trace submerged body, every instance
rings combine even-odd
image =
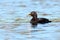
[[[45,18],[37,18],[37,13],[34,11],[32,11],[31,14],[28,14],[32,16],[32,18],[30,22],[32,25],[37,25],[38,23],[43,24],[52,22]]]

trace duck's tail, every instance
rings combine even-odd
[[[53,21],[48,21],[51,22]]]

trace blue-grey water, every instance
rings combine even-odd
[[[0,0],[0,40],[60,40],[60,0]],[[32,17],[31,18],[28,14],[32,11],[36,11],[38,15],[39,18],[44,17],[42,18],[47,18],[53,22],[46,24],[38,24],[36,28],[32,28],[30,23],[28,22],[30,21]]]

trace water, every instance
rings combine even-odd
[[[60,40],[60,18],[59,20],[60,16],[60,0],[0,0],[0,40]],[[31,17],[27,15],[32,11],[36,11],[38,15],[38,17],[48,18],[49,20],[53,21],[53,22],[46,24],[38,24],[36,28],[32,28],[30,23],[29,22],[31,19]]]

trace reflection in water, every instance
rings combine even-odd
[[[38,26],[36,25],[31,25],[32,28],[36,28]]]

